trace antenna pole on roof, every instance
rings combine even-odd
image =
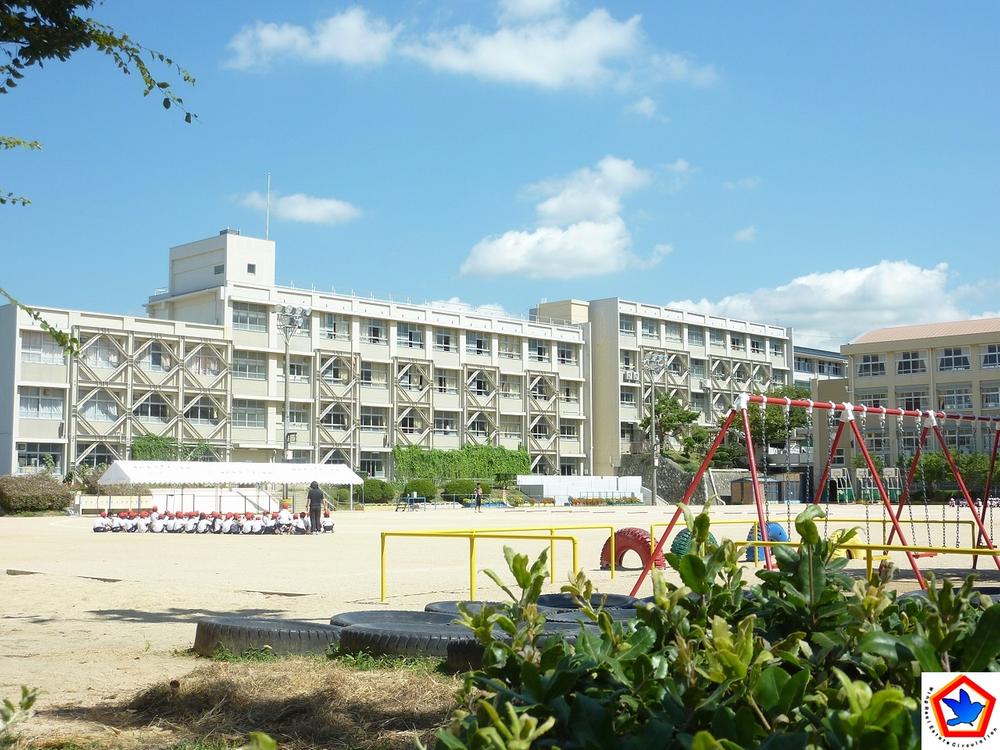
[[[269,240],[270,201],[271,199],[271,175],[269,171],[266,174],[266,198],[265,221],[265,240]]]

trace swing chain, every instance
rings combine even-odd
[[[783,412],[785,435],[786,473],[785,478],[781,485],[783,491],[787,491],[791,485],[788,479],[791,467],[791,437],[792,433],[791,412],[791,398],[785,397],[785,404],[783,408]],[[787,495],[783,498],[786,506],[786,526],[789,540],[793,537],[791,533],[792,527],[791,497]]]

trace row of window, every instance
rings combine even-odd
[[[631,336],[637,333],[644,339],[660,340],[661,329],[664,340],[682,343],[684,339],[684,328],[680,323],[636,317],[622,314],[619,318],[619,333]],[[747,337],[741,334],[727,332],[719,329],[709,328],[707,332],[710,345],[717,348],[725,348],[727,340],[732,351],[749,351],[753,354],[763,355],[767,347],[772,357],[784,357],[786,344],[782,341],[772,340],[756,337]],[[705,346],[706,328],[687,325],[686,339],[688,346]]]
[[[895,393],[895,404],[890,404],[887,391],[858,392],[856,400],[858,404],[868,407],[892,407],[910,410],[925,411],[932,408],[928,389],[897,389]],[[937,410],[947,411],[970,411],[974,409],[972,385],[968,384],[959,384],[939,387],[936,392],[937,402],[934,406]],[[1000,409],[1000,384],[980,384],[980,409]]]
[[[80,361],[91,368],[102,369],[114,369],[126,361],[125,349],[113,339],[105,336],[98,336],[81,341]],[[66,364],[63,349],[45,332],[26,331],[21,333],[21,362],[47,364]],[[159,342],[152,342],[145,347],[137,362],[139,368],[152,372],[165,372],[173,367],[173,358],[167,347]],[[217,376],[224,371],[224,363],[211,352],[200,351],[188,357],[187,366],[194,374],[204,376]]]
[[[815,359],[801,356],[794,356],[794,370],[797,372],[812,373],[834,377],[841,377],[844,373],[844,365],[841,363]]]
[[[946,347],[936,351],[935,363],[937,372],[966,371],[971,369],[973,357],[969,347]],[[911,351],[894,353],[895,371],[897,375],[911,375],[928,373],[930,358],[927,351]],[[878,353],[859,355],[856,374],[860,377],[875,376],[884,376],[887,371],[887,355]],[[979,354],[979,362],[981,369],[1000,369],[1000,344],[987,344],[981,347]]]

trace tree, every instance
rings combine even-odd
[[[81,50],[94,49],[110,58],[118,69],[125,75],[136,73],[142,81],[144,97],[156,92],[164,109],[176,108],[181,111],[187,124],[192,122],[197,116],[188,110],[169,82],[154,76],[151,67],[164,67],[180,76],[183,82],[194,85],[195,77],[163,53],[146,47],[111,27],[82,14],[92,9],[97,0],[0,0],[0,94],[6,95],[21,87],[25,75],[34,67],[42,68],[47,61],[65,61]],[[37,312],[20,302],[1,286],[0,294],[32,316],[70,354],[78,353],[79,342],[46,323]],[[16,148],[41,150],[41,142],[17,137],[0,135],[0,152]],[[27,206],[31,200],[0,186],[0,204]]]
[[[666,437],[671,437],[683,445],[684,438],[689,435],[699,416],[697,412],[686,409],[677,399],[666,394],[661,394],[657,397],[655,406],[656,418],[657,442],[661,449],[667,446]],[[646,415],[640,423],[642,429],[648,432],[650,425],[650,416]]]
[[[180,444],[175,438],[165,436],[147,435],[142,435],[134,438],[131,443],[130,450],[132,460],[147,461],[187,461],[196,460],[211,453],[207,442],[201,441],[193,445]]]

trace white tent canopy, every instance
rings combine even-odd
[[[98,480],[99,485],[131,484],[144,485],[189,486],[193,485],[222,486],[274,484],[307,485],[313,481],[327,485],[362,485],[364,480],[347,466],[340,464],[171,461],[142,461],[118,460],[113,463]]]

